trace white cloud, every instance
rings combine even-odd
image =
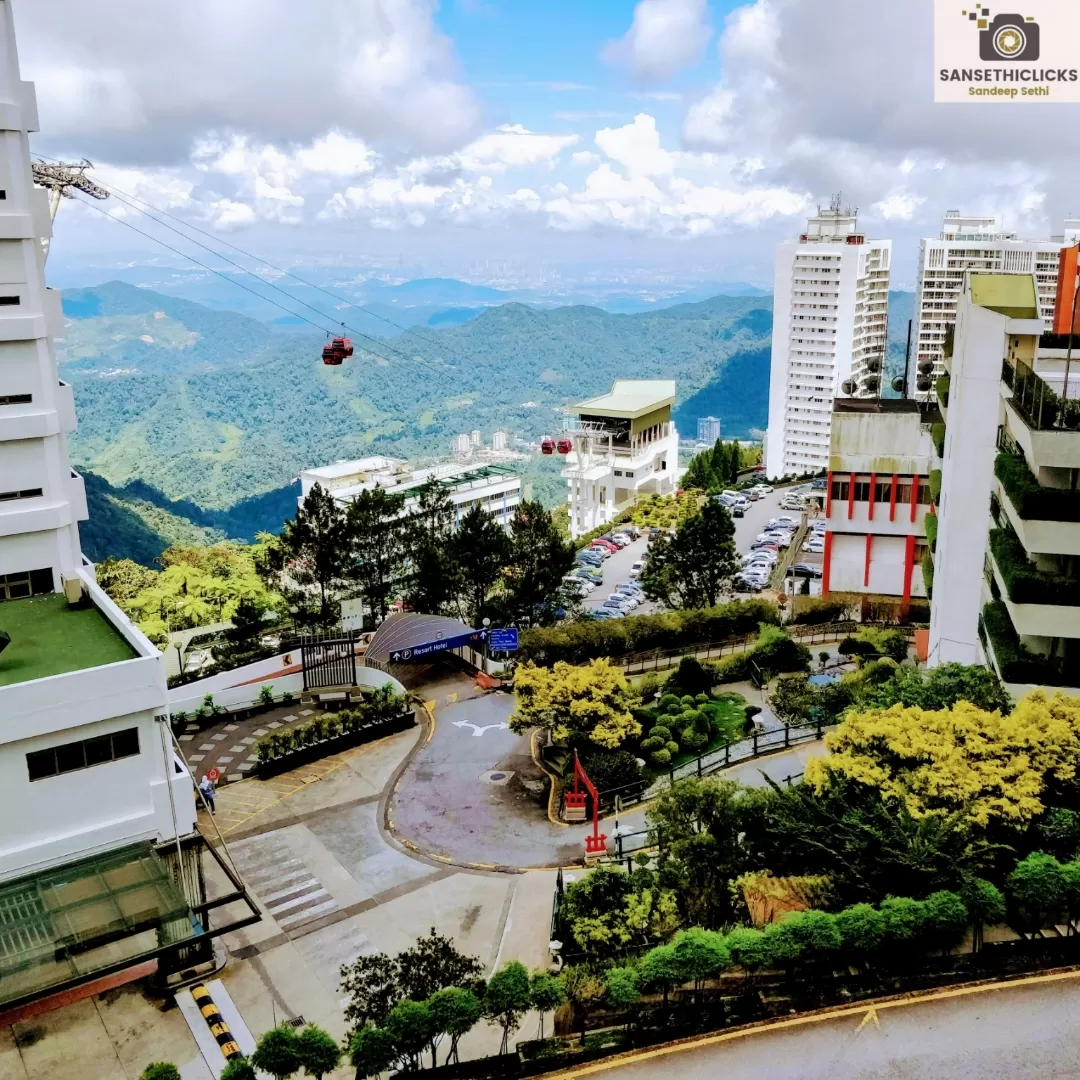
[[[699,60],[712,34],[707,0],[639,0],[634,11],[632,25],[623,38],[609,44],[603,52],[609,62],[628,67],[635,78],[645,82],[654,82],[668,78],[682,68]]]
[[[918,208],[927,201],[925,197],[915,195],[903,188],[899,188],[891,191],[872,206],[879,216],[888,221],[896,220],[907,221],[911,220]]]
[[[494,132],[482,136],[467,146],[455,156],[456,162],[463,168],[473,171],[487,170],[501,172],[509,168],[532,166],[552,167],[564,149],[576,144],[579,140],[578,135],[545,135],[532,132],[521,125],[503,125]]]
[[[461,145],[474,130],[480,112],[471,90],[458,80],[451,45],[434,24],[435,0],[200,0],[154,5],[151,18],[144,0],[51,0],[21,3],[16,12],[24,77],[37,80],[43,130],[58,139],[76,137],[86,153],[113,160],[166,163],[180,158],[192,141],[210,130],[239,131],[266,143],[308,142],[334,128],[366,140],[386,138],[426,151],[448,151]]]
[[[631,124],[616,129],[608,128],[597,131],[595,139],[596,145],[608,158],[624,166],[633,174],[650,175],[671,173],[674,167],[673,156],[663,149],[654,118],[646,114],[638,114]]]
[[[572,154],[572,163],[577,166],[591,166],[599,163],[601,160],[600,156],[590,151],[579,151]]]

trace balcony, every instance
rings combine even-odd
[[[1080,637],[1080,580],[1040,570],[1029,559],[1023,545],[1011,529],[998,528],[990,531],[989,540],[995,583],[1008,609],[1011,622],[1022,637],[1052,638]]]
[[[979,636],[990,661],[1004,683],[1026,686],[1073,687],[1080,681],[1075,664],[1069,664],[1064,659],[1044,656],[1030,651],[1022,643],[1011,620],[1008,609],[1004,602],[999,600],[986,604],[979,621]]]
[[[995,459],[995,474],[999,482],[999,498],[1008,515],[1011,524],[1027,552],[1058,555],[1080,555],[1080,491],[1051,488],[1040,485],[1032,474],[1023,456],[1003,449]]]
[[[1010,403],[1013,409],[1030,429],[1037,431],[1077,431],[1080,427],[1080,380],[1080,362],[1078,362],[1077,380],[1066,399],[1028,365],[1020,359],[1003,362],[1002,380],[1012,392]]]

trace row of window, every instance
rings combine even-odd
[[[877,481],[874,486],[874,500],[876,504],[888,503],[892,502],[892,479],[885,481]],[[846,502],[851,496],[851,480],[834,480],[832,486],[832,500]],[[869,481],[857,480],[854,485],[854,502],[870,502],[871,485]],[[912,483],[901,481],[896,486],[896,504],[910,504],[912,497]],[[917,497],[918,505],[929,505],[933,502],[929,483],[920,482]]]
[[[0,601],[11,600],[50,593],[54,591],[53,571],[49,568],[0,575]]]
[[[5,501],[11,501],[15,500],[41,497],[43,494],[43,488],[31,488],[4,492],[0,490],[0,502]]]
[[[28,404],[32,403],[32,394],[13,394],[11,395],[0,395],[0,406],[20,404]]]
[[[64,744],[44,750],[32,752],[26,755],[29,778],[31,782],[92,767],[112,761],[139,755],[140,749],[138,730],[132,727],[111,734]]]

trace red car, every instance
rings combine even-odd
[[[590,546],[595,547],[602,547],[604,548],[613,554],[619,550],[618,546],[612,542],[601,539],[594,539]]]

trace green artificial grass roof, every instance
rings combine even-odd
[[[134,658],[138,655],[103,614],[87,601],[72,608],[62,594],[51,595],[0,602],[0,629],[11,635],[11,642],[0,655],[0,687],[113,663]]]

